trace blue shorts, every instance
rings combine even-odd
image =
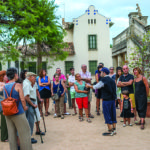
[[[116,116],[116,111],[115,100],[111,101],[104,101],[103,99],[103,111],[105,122],[106,124],[110,124],[117,123]]]

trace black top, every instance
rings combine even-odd
[[[108,76],[105,77],[100,80],[104,83],[104,88],[103,86],[101,92],[102,90],[102,97],[104,101],[111,101],[116,99],[116,85],[114,80]]]
[[[130,101],[130,98],[126,99],[124,97],[123,104],[123,109],[126,110],[130,110],[131,109],[131,105],[129,99]]]
[[[119,81],[123,82],[127,82],[131,80],[134,80],[134,76],[130,74],[129,74],[126,76],[122,75],[119,80]],[[134,93],[133,86],[133,84],[125,87],[121,87],[121,91],[128,90],[130,94],[131,93]]]

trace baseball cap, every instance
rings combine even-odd
[[[108,68],[104,67],[103,67],[101,71],[106,73],[108,75],[110,72]]]

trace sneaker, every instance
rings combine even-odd
[[[31,138],[31,143],[33,144],[38,143],[36,142],[38,141],[33,138]]]
[[[116,130],[113,130],[113,135],[116,135],[117,134]]]
[[[36,135],[43,135],[44,137],[45,133],[43,132],[35,132]]]
[[[113,131],[111,132],[106,132],[101,135],[105,136],[113,136],[114,135]]]
[[[126,124],[123,124],[123,127],[126,127]]]
[[[64,119],[64,115],[61,115],[61,119]]]
[[[53,117],[53,118],[57,118],[58,117],[56,113],[55,113]]]
[[[132,124],[128,124],[128,126],[132,126]]]

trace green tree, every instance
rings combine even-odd
[[[38,72],[42,67],[42,56],[52,57],[54,61],[61,60],[65,60],[68,54],[68,53],[63,51],[63,48],[68,46],[63,41],[64,36],[65,32],[62,27],[58,22],[59,18],[55,14],[56,10],[58,6],[56,5],[54,0],[51,1],[47,0],[8,0],[4,2],[2,0],[0,3],[0,44],[2,48],[3,52],[1,55],[4,61],[8,59],[17,59],[20,55],[25,61],[27,58],[27,54],[31,54],[33,58],[37,58]],[[18,46],[22,41],[23,45],[18,51]],[[34,47],[37,51],[31,52]],[[20,53],[23,49],[24,53]],[[27,46],[27,43],[30,43],[29,46]]]
[[[136,67],[140,67],[141,68],[144,75],[149,78],[150,76],[150,30],[148,33],[147,31],[147,35],[146,33],[143,38],[139,41],[138,41],[140,45],[141,46],[138,46],[130,51],[132,51],[132,53],[130,55],[130,59],[129,57],[130,61],[129,66],[132,68]]]

